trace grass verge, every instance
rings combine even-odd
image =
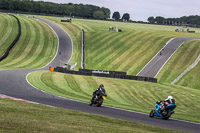
[[[137,123],[102,116],[79,112],[77,111],[71,111],[66,109],[47,107],[47,106],[28,103],[6,99],[0,99],[0,118],[1,116],[0,123],[0,132],[12,133],[25,132],[30,132],[34,133],[38,132],[47,133],[45,132],[52,133],[58,133],[62,132],[69,133],[67,132],[80,133],[88,133],[95,132],[99,133],[103,132],[116,133],[129,133],[134,132],[143,133],[147,132],[152,133],[159,132],[163,132],[165,133],[170,132],[174,133],[179,131],[170,130]]]

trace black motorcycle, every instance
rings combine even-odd
[[[106,99],[107,95],[106,96],[105,92],[101,91],[97,93],[93,96],[93,97],[91,101],[90,105],[94,104],[97,106],[95,107],[100,107],[102,104],[104,99]]]

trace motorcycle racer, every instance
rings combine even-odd
[[[99,94],[104,93],[106,96],[106,92],[103,84],[102,84],[96,89],[97,90],[93,92],[93,96],[91,100],[90,104],[91,106],[95,97],[101,95]]]
[[[164,110],[166,105],[173,104],[175,104],[175,101],[172,96],[168,96],[168,98],[164,100],[158,101],[158,104],[160,104],[160,109],[158,110],[163,111]]]

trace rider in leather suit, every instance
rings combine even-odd
[[[106,93],[105,92],[105,89],[103,84],[101,84],[97,89],[97,90],[93,92],[93,96],[91,100],[90,105],[92,105],[92,102],[97,94],[98,97],[101,93],[102,92]]]
[[[166,105],[173,104],[175,104],[175,101],[172,96],[168,96],[168,98],[164,100],[158,101],[158,104],[160,104],[160,109],[158,110],[163,111],[164,110]]]

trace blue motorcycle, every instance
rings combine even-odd
[[[176,105],[174,104],[170,104],[165,106],[164,110],[160,110],[160,103],[158,102],[156,102],[155,108],[151,111],[149,115],[151,118],[155,116],[160,117],[165,120],[169,119],[169,117],[175,112],[173,111],[176,107]]]

